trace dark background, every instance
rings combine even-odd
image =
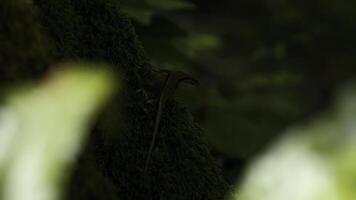
[[[253,0],[249,1],[233,0],[193,0],[187,1],[167,0],[125,0],[123,4],[132,19],[138,35],[148,55],[159,68],[179,70],[189,72],[199,79],[201,83],[200,88],[180,87],[177,98],[194,113],[195,119],[203,128],[216,155],[221,159],[226,177],[231,181],[235,180],[236,176],[247,161],[263,150],[266,145],[280,134],[287,126],[305,121],[321,111],[327,106],[337,87],[355,77],[356,25],[355,2],[344,0],[317,1]]]

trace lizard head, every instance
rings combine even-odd
[[[176,72],[175,72],[179,78],[178,80],[181,82],[186,83],[197,86],[199,85],[199,81],[191,75],[184,72],[178,71]]]

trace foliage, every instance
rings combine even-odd
[[[356,152],[356,134],[355,130],[356,100],[355,86],[348,86],[341,94],[338,99],[336,107],[332,110],[304,125],[296,126],[287,130],[285,135],[276,142],[267,150],[255,160],[249,168],[240,189],[236,189],[235,194],[233,199],[242,200],[280,200],[284,199],[299,200],[347,200],[352,199],[355,195],[354,183],[356,172],[356,163],[354,159]]]
[[[334,0],[326,2],[322,1],[241,1],[227,0],[222,2],[204,1],[195,0],[197,7],[201,8],[199,12],[191,14],[190,27],[201,27],[208,30],[214,30],[216,34],[220,36],[222,45],[219,50],[209,54],[200,55],[199,67],[195,72],[209,88],[205,97],[208,101],[203,102],[198,110],[207,110],[202,118],[202,122],[212,143],[221,151],[231,156],[230,152],[234,150],[236,156],[248,159],[260,151],[262,147],[279,134],[285,127],[294,122],[306,118],[323,109],[329,103],[332,91],[346,80],[354,78],[356,60],[352,57],[356,50],[349,45],[355,41],[355,25],[351,12],[347,8],[350,4]],[[223,100],[223,104],[217,103],[216,99]],[[215,127],[222,127],[218,132]]]
[[[6,95],[5,103],[0,107],[0,122],[1,126],[0,133],[0,199],[13,200],[51,200],[60,199],[71,172],[69,170],[75,161],[88,132],[89,122],[93,120],[93,115],[107,100],[112,94],[115,84],[111,75],[106,71],[89,68],[88,64],[65,64],[63,69],[63,65],[39,84],[18,88],[13,88],[11,94]],[[98,67],[94,65],[89,67]]]
[[[220,152],[229,157],[248,159],[257,153],[286,127],[292,123],[314,114],[328,105],[332,91],[345,80],[354,78],[356,61],[354,57],[355,25],[355,15],[351,8],[355,3],[343,1],[302,1],[298,2],[277,0],[249,1],[230,0],[214,1],[190,0],[195,6],[193,10],[181,10],[165,12],[155,11],[150,24],[134,24],[148,54],[159,67],[187,71],[196,76],[202,83],[201,91],[197,93],[185,91],[183,101],[193,112],[196,118],[206,131],[210,143]]]
[[[193,4],[190,3],[186,1],[180,0],[136,0],[132,1],[126,0],[122,0],[123,11],[126,13],[133,19],[145,25],[149,25],[151,22],[153,15],[157,12],[167,11],[171,11],[183,9],[190,9],[194,7]]]

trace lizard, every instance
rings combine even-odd
[[[144,173],[147,171],[148,167],[151,157],[153,149],[155,145],[155,141],[157,136],[160,123],[162,116],[162,114],[167,102],[173,98],[176,90],[177,89],[180,82],[185,82],[189,83],[193,85],[198,85],[199,83],[197,80],[190,75],[180,71],[176,71],[160,70],[163,72],[167,73],[167,77],[163,88],[159,99],[158,104],[155,120],[154,128],[152,137],[148,153],[146,160],[144,169]]]

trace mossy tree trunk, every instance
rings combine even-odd
[[[0,4],[1,25],[0,34],[1,44],[0,61],[1,77],[4,82],[20,80],[24,78],[36,79],[45,73],[48,64],[66,61],[91,61],[108,63],[116,74],[122,78],[125,86],[117,96],[100,116],[97,123],[94,127],[87,144],[75,167],[66,197],[70,199],[177,199],[222,199],[227,190],[227,186],[220,174],[219,169],[210,154],[208,146],[201,130],[196,124],[188,112],[174,101],[169,102],[164,112],[156,144],[148,171],[144,175],[143,171],[152,135],[157,105],[148,103],[147,99],[158,99],[164,79],[161,75],[155,73],[140,44],[129,20],[120,10],[120,4],[115,0],[34,0],[32,4],[28,1],[2,0]]]

